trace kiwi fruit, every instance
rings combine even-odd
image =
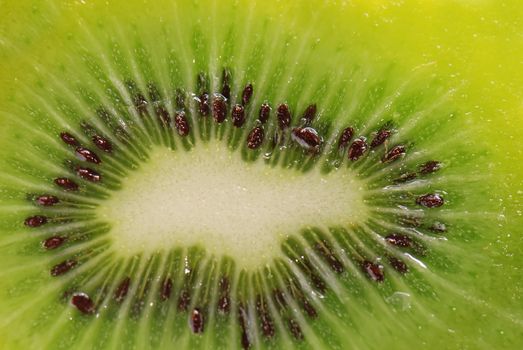
[[[521,99],[523,82],[520,25],[521,5],[516,2],[335,2],[135,0],[131,1],[3,1],[0,28],[0,275],[0,349],[294,349],[517,349],[523,346],[521,203],[523,190]]]

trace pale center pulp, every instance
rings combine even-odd
[[[242,267],[259,266],[281,255],[281,243],[291,235],[299,235],[304,229],[316,227],[351,226],[363,221],[366,216],[366,207],[363,200],[363,186],[352,171],[344,167],[326,174],[320,173],[319,166],[306,173],[277,166],[272,168],[262,160],[252,163],[241,160],[240,152],[231,153],[226,146],[218,143],[210,143],[194,147],[191,151],[154,148],[149,160],[122,181],[122,188],[100,206],[98,216],[111,225],[111,235],[116,252],[126,255],[145,253],[167,252],[176,248],[203,247],[209,255],[233,257]]]

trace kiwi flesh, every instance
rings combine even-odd
[[[391,6],[312,3],[180,1],[49,4],[23,1],[6,5],[7,19],[0,27],[2,94],[0,98],[1,152],[0,266],[0,346],[7,349],[112,348],[324,348],[328,349],[433,348],[518,348],[522,346],[521,267],[519,226],[521,192],[504,186],[507,177],[517,189],[523,183],[517,150],[518,131],[496,119],[499,128],[490,128],[491,114],[515,115],[518,96],[501,86],[502,99],[486,100],[482,79],[475,77],[485,67],[462,58],[473,52],[458,45],[467,33],[496,34],[496,29],[481,25],[481,19],[512,18],[499,7],[446,4],[421,10],[436,28],[442,22],[461,33],[456,38],[418,22],[414,4]],[[443,54],[426,49],[425,43],[453,47]],[[31,25],[20,25],[17,13],[30,13]],[[460,25],[449,24],[448,13],[457,13]],[[517,74],[506,78],[507,86],[522,79]],[[504,77],[487,63],[489,74]]]

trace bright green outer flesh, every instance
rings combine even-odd
[[[0,339],[0,347],[8,349],[69,346],[68,340],[78,331],[89,330],[77,347],[86,347],[103,332],[103,323],[94,327],[56,301],[56,294],[46,295],[48,262],[44,253],[26,254],[36,248],[16,246],[17,237],[32,234],[19,226],[27,214],[24,188],[16,178],[32,183],[40,170],[45,178],[54,173],[38,157],[48,153],[44,147],[36,151],[30,145],[49,146],[57,162],[64,158],[64,148],[51,138],[65,126],[23,111],[27,102],[46,107],[42,92],[61,85],[72,86],[91,80],[93,59],[81,60],[83,50],[111,55],[108,36],[132,48],[143,41],[152,58],[149,66],[136,51],[136,68],[115,64],[115,75],[155,74],[162,87],[194,87],[196,74],[201,71],[220,76],[223,67],[233,68],[233,96],[249,80],[264,94],[254,100],[286,101],[301,110],[312,100],[325,109],[323,117],[334,120],[339,127],[351,122],[362,130],[375,111],[383,111],[384,118],[410,130],[402,135],[419,149],[450,164],[432,186],[447,191],[452,200],[443,215],[455,226],[447,235],[449,241],[434,248],[442,257],[427,257],[432,272],[406,278],[408,287],[412,289],[411,308],[383,301],[389,288],[377,289],[370,283],[354,300],[350,276],[339,282],[345,303],[327,297],[323,317],[309,332],[316,335],[310,343],[300,343],[301,347],[347,348],[514,349],[523,347],[522,219],[523,181],[523,108],[523,39],[520,33],[523,9],[517,1],[407,2],[392,5],[376,1],[346,4],[294,3],[266,1],[213,2],[121,1],[110,5],[78,1],[50,4],[15,1],[1,4],[4,13],[0,29],[0,206],[0,317]],[[237,338],[226,332],[205,334],[196,338],[184,333],[179,346],[238,347]],[[383,80],[386,93],[404,91],[403,115],[388,115],[379,92]],[[36,170],[16,168],[9,159],[33,154]],[[35,299],[46,309],[31,310],[18,319],[16,312]],[[138,348],[146,344],[143,321],[129,331],[140,334]],[[175,70],[166,69],[166,48],[174,49]],[[409,108],[409,102],[422,111],[419,122],[414,124]],[[174,324],[172,334],[179,334],[186,325],[181,321]],[[123,331],[115,341],[124,343],[133,337]],[[71,116],[68,127],[77,128],[80,117]],[[279,347],[289,346],[284,340],[264,345]],[[151,326],[151,334],[163,333]],[[364,101],[370,101],[371,107],[365,110]],[[364,94],[375,86],[375,94]]]

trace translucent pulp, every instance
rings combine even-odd
[[[203,246],[209,254],[230,256],[243,267],[259,266],[280,254],[280,245],[284,239],[308,227],[348,226],[365,220],[367,215],[363,197],[363,185],[347,167],[322,175],[317,167],[306,173],[290,169],[269,166],[260,160],[251,164],[242,160],[239,152],[231,153],[226,146],[218,143],[199,144],[190,151],[175,151],[157,148],[152,151],[150,160],[124,180],[122,190],[115,192],[111,198],[100,206],[98,216],[111,224],[111,235],[117,252],[127,255],[142,253],[148,254],[180,247]]]

